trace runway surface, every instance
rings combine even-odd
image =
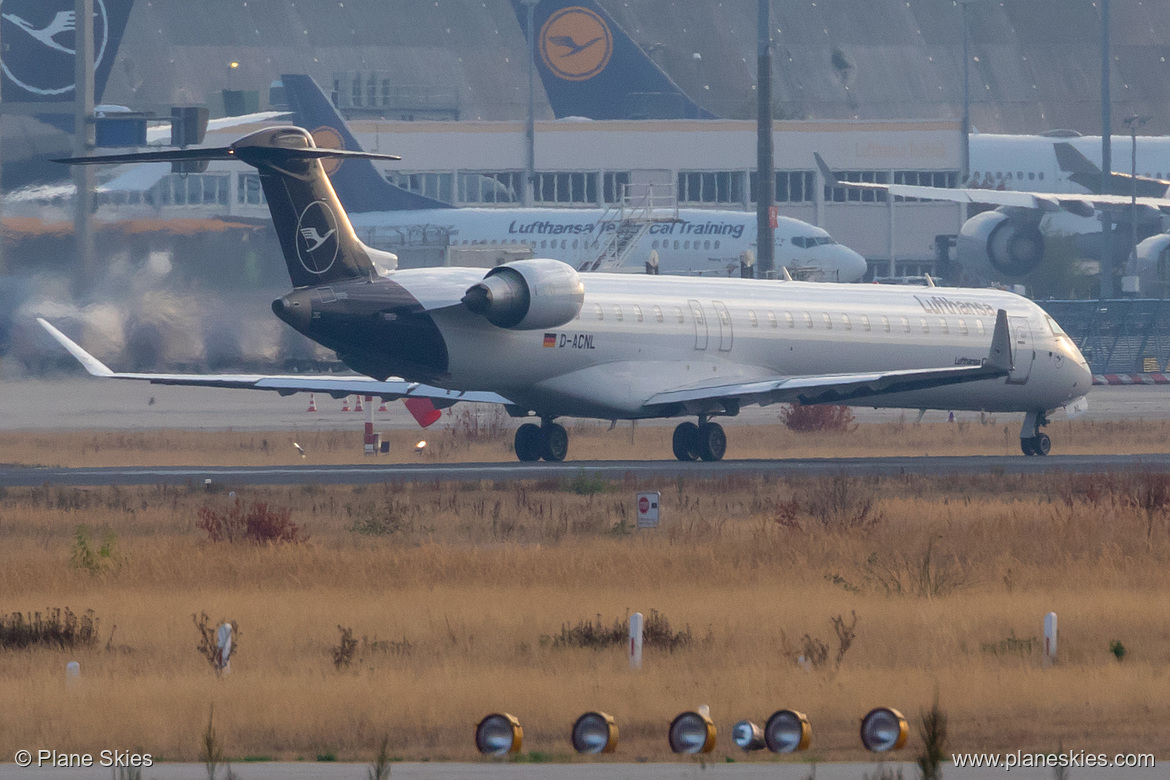
[[[0,430],[138,430],[171,428],[189,430],[360,430],[365,415],[341,412],[342,401],[317,394],[318,413],[307,413],[308,394],[281,397],[274,392],[157,386],[142,382],[106,380],[81,376],[47,380],[16,379],[0,381]],[[1092,389],[1085,419],[1170,419],[1170,386],[1105,386]],[[852,407],[857,420],[862,423],[916,420],[917,410],[876,410],[864,407]],[[739,416],[720,421],[728,425],[771,423],[778,422],[778,407],[745,407]],[[378,428],[418,428],[401,403],[389,404],[390,412],[378,416]],[[1023,414],[995,414],[998,422],[1018,424]],[[947,411],[927,411],[925,421],[946,421]],[[956,420],[978,421],[979,413],[955,412]],[[675,425],[677,421],[642,421],[638,425]]]
[[[263,467],[149,467],[49,468],[0,466],[0,486],[12,487],[48,484],[72,486],[133,485],[240,485],[365,484],[398,481],[465,482],[572,478],[581,474],[608,480],[695,477],[715,479],[730,476],[810,477],[843,474],[855,476],[894,476],[906,474],[957,475],[1118,472],[1142,468],[1170,469],[1170,455],[1111,456],[1077,455],[1040,457],[1000,456],[753,460],[728,460],[715,463],[696,463],[673,461],[600,461],[557,463],[480,463]]]
[[[813,768],[809,763],[715,763],[722,758],[711,758],[708,763],[640,764],[629,763],[518,764],[497,762],[471,763],[394,763],[392,769],[392,780],[611,780],[806,780]],[[369,765],[334,763],[253,763],[231,765],[239,780],[351,780],[368,776]],[[815,780],[857,780],[864,777],[878,777],[883,767],[906,778],[919,777],[917,766],[911,763],[884,762],[878,763],[835,764],[819,763],[815,765]],[[0,765],[0,780],[111,780],[110,769],[20,769],[11,764]],[[947,780],[986,780],[1009,777],[1013,780],[1052,780],[1053,769],[959,769],[948,765],[944,770]],[[1079,768],[1071,771],[1074,780],[1151,780],[1165,778],[1165,769],[1097,769]],[[160,764],[143,771],[144,780],[198,780],[208,775],[203,764]]]

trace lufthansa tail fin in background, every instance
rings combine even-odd
[[[330,166],[329,176],[345,208],[352,213],[453,208],[448,204],[398,187],[388,182],[369,161],[360,159],[339,162]],[[294,122],[311,133],[318,147],[337,148],[352,151],[363,151],[360,145],[326,95],[310,76],[298,74],[285,74],[281,78]]]
[[[396,256],[366,246],[359,240],[322,166],[322,160],[365,161],[372,159],[398,160],[394,155],[316,148],[308,131],[295,127],[275,127],[258,131],[243,137],[228,147],[183,149],[72,158],[57,161],[74,164],[239,160],[257,169],[294,288],[329,284],[343,280],[372,278],[396,265]]]
[[[719,117],[696,104],[627,34],[595,0],[544,0],[534,7],[535,62],[551,107],[557,118],[576,116],[594,119],[715,119]],[[527,7],[522,0],[511,0],[522,30],[527,31]]]

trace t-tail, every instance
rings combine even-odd
[[[576,116],[599,120],[614,119],[715,119],[719,117],[700,106],[673,81],[595,0],[544,0],[534,6],[533,31],[535,42],[535,61],[551,107],[557,118]],[[511,0],[522,30],[527,30],[528,4],[520,0]]]
[[[368,247],[359,240],[322,164],[336,160],[365,161],[372,159],[398,160],[398,156],[364,152],[317,148],[308,131],[295,127],[274,127],[251,133],[227,147],[185,149],[72,158],[58,161],[79,164],[239,160],[257,169],[294,287],[309,287],[353,279],[372,278],[396,266],[397,258],[392,254]]]
[[[327,170],[337,192],[346,209],[352,213],[453,208],[450,204],[415,193],[389,183],[370,161],[358,159],[332,161]],[[294,122],[311,133],[317,146],[324,148],[334,148],[361,152],[362,148],[326,95],[311,77],[301,74],[284,74],[281,79]]]

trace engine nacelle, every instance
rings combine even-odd
[[[578,315],[584,299],[584,285],[577,271],[565,263],[550,259],[527,259],[504,264],[490,270],[482,281],[468,289],[461,302],[471,311],[484,317],[494,325],[503,328],[522,330],[531,330],[560,327]]]
[[[1137,272],[1141,285],[1141,293],[1147,295],[1165,295],[1165,291],[1170,291],[1170,233],[1158,233],[1147,238],[1137,244],[1135,251],[1137,262]]]
[[[1035,270],[1043,259],[1045,244],[1038,220],[1025,216],[1021,218],[995,209],[975,215],[963,224],[957,242],[957,260],[964,269],[988,281],[1020,278]]]

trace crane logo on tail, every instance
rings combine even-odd
[[[59,95],[73,90],[75,86],[75,56],[77,23],[73,0],[56,0],[52,3],[41,0],[6,0],[3,5],[2,22],[3,55],[0,64],[4,73],[13,84],[38,96]],[[94,0],[94,46],[92,51],[96,68],[102,63],[109,38],[109,23],[104,0]]]
[[[548,19],[541,29],[539,41],[542,60],[549,69],[560,78],[573,81],[583,81],[593,78],[605,69],[613,52],[613,36],[607,23],[595,12],[579,6],[571,6],[556,12]]]
[[[327,272],[335,262],[339,249],[337,237],[337,220],[330,206],[324,201],[317,200],[311,203],[302,211],[297,224],[297,234],[295,238],[298,258],[305,269],[312,274],[321,275]]]

